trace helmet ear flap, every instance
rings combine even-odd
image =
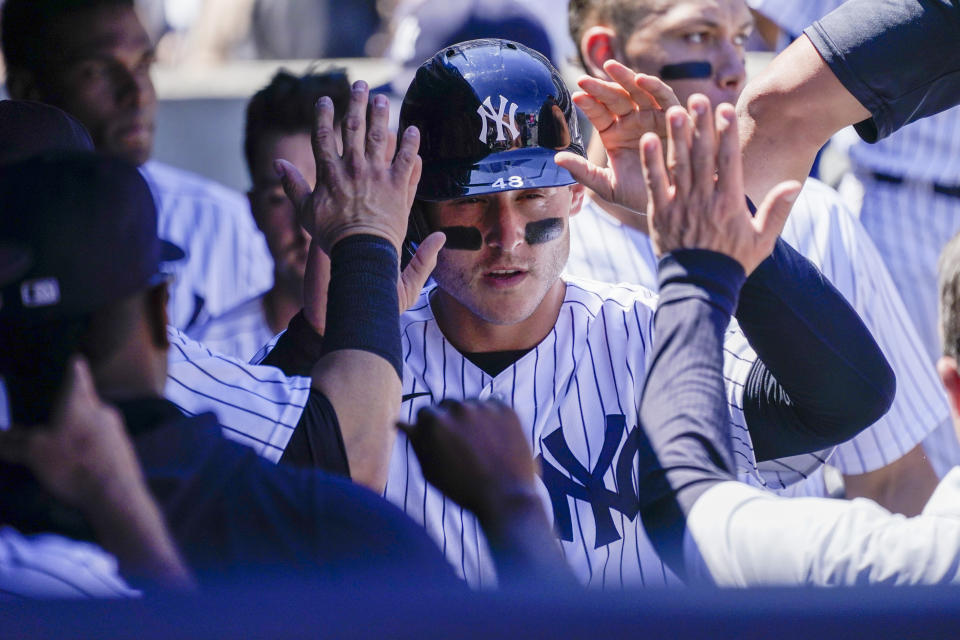
[[[421,202],[415,200],[408,218],[408,226],[401,253],[401,269],[405,268],[413,258],[420,244],[431,232],[424,213]]]

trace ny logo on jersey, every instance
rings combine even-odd
[[[487,143],[488,127],[488,121],[492,121],[496,125],[497,134],[496,141],[501,142],[507,140],[504,131],[505,127],[511,134],[510,140],[511,142],[519,136],[519,131],[514,122],[516,112],[519,106],[515,103],[509,103],[509,114],[505,117],[508,101],[504,96],[499,95],[499,110],[495,110],[489,95],[478,108],[476,112],[480,115],[482,126],[479,138],[482,143]]]
[[[625,415],[606,415],[604,441],[595,466],[589,472],[579,461],[571,451],[560,427],[542,440],[544,446],[563,469],[558,469],[544,459],[543,455],[538,456],[542,471],[542,478],[550,496],[557,535],[563,540],[573,541],[573,529],[570,504],[567,497],[588,502],[591,506],[595,522],[595,549],[620,539],[610,511],[612,509],[624,515],[632,521],[640,509],[639,499],[632,482],[633,459],[639,448],[639,430],[635,429],[629,433],[615,465],[614,456],[626,429]],[[604,476],[612,467],[615,472],[615,492],[604,485]]]

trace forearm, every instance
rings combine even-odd
[[[736,314],[740,327],[759,357],[745,384],[743,407],[757,459],[764,460],[813,451],[843,442],[877,420],[889,409],[895,394],[895,377],[882,352],[856,312],[814,266],[782,240],[778,241],[773,253],[745,282]]]
[[[370,235],[354,235],[346,238],[333,247],[331,254],[331,279],[323,355],[312,370],[313,386],[328,398],[336,413],[346,451],[352,478],[376,491],[381,491],[386,481],[389,457],[395,437],[394,421],[399,407],[401,387],[402,361],[400,348],[398,298],[396,286],[398,271],[397,251],[387,240]]]
[[[135,580],[169,589],[191,590],[197,587],[192,575],[180,555],[155,502],[142,482],[133,486],[108,486],[103,491],[103,495],[94,500],[83,510],[100,544],[108,551],[117,557],[121,572]]]
[[[802,183],[808,176],[817,153],[832,135],[844,127],[870,117],[870,113],[838,80],[806,36],[801,36],[779,55],[754,79],[746,86],[738,101],[737,112],[743,158],[745,191],[750,198],[759,203],[770,189],[784,180],[796,180]]]
[[[557,586],[572,586],[576,583],[562,556],[558,542],[539,497],[535,492],[531,492],[502,498],[489,513],[478,515],[495,562],[500,585],[536,583]]]
[[[704,251],[678,251],[663,257],[659,266],[660,298],[654,324],[654,349],[641,404],[640,419],[649,441],[640,446],[639,486],[641,516],[648,535],[663,559],[682,575],[681,548],[684,518],[699,496],[716,483],[732,478],[733,466],[729,443],[729,415],[724,390],[722,367],[723,338],[745,274],[739,264],[723,255]]]
[[[938,479],[925,455],[922,445],[918,445],[902,457],[879,469],[864,474],[844,475],[844,484],[846,499],[853,499],[859,497],[871,499],[892,512],[912,516],[919,514],[937,485]]]

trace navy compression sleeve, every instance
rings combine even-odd
[[[805,258],[782,240],[778,240],[773,252],[748,278],[741,291],[736,317],[743,331],[759,358],[749,374],[744,392],[744,414],[758,461],[809,452],[833,446],[849,439],[884,415],[893,401],[896,383],[894,374],[879,347],[857,313],[829,281]]]
[[[682,545],[685,516],[701,494],[718,482],[732,479],[734,469],[728,431],[729,416],[723,381],[723,339],[745,275],[740,264],[725,255],[703,250],[680,250],[664,256],[659,263],[660,298],[654,321],[654,343],[653,354],[640,406],[640,421],[647,438],[647,446],[641,444],[639,466],[640,511],[645,530],[663,560],[682,577]]]

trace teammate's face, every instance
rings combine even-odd
[[[293,163],[313,189],[316,171],[309,133],[296,133],[291,134],[274,134],[265,136],[256,151],[251,169],[253,185],[249,195],[251,207],[257,225],[264,234],[275,264],[277,278],[302,283],[307,259],[310,237],[297,222],[293,206],[285,194],[273,166],[274,160],[281,158]]]
[[[625,64],[638,71],[657,76],[664,65],[699,61],[710,62],[714,75],[703,79],[683,79],[667,81],[677,94],[683,105],[692,93],[702,93],[708,96],[714,105],[724,102],[735,104],[745,82],[744,45],[755,24],[744,0],[679,0],[670,4],[666,11],[649,14],[626,39],[624,47]]]
[[[569,255],[569,236],[568,217],[579,210],[583,193],[581,185],[508,191],[435,203],[426,203],[425,213],[431,228],[465,226],[478,228],[484,241],[479,251],[447,249],[441,251],[433,275],[443,295],[484,322],[499,325],[516,324],[530,317],[537,309],[550,289],[559,284],[559,276]],[[563,227],[562,234],[548,241],[531,244],[527,241],[527,223],[551,219],[561,219]]]
[[[157,97],[149,73],[154,59],[154,50],[133,9],[129,7],[103,7],[94,10],[79,12],[53,28],[49,41],[56,43],[55,62],[46,76],[37,80],[37,86],[42,98],[77,117],[89,131],[98,150],[121,157],[135,164],[141,164],[149,158],[152,148]]]

